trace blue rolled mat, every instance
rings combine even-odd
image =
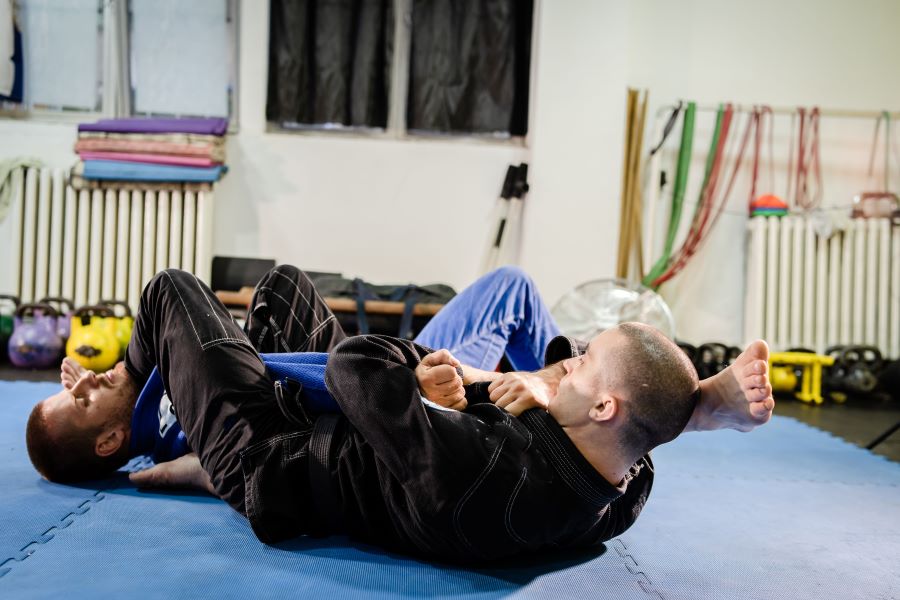
[[[141,181],[152,182],[215,182],[220,178],[223,172],[224,166],[204,167],[193,167],[107,160],[85,160],[82,175],[83,179],[94,180]]]

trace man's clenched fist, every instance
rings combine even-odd
[[[466,408],[467,404],[463,387],[463,381],[458,371],[460,363],[448,350],[442,349],[425,356],[416,368],[415,373],[421,393],[427,399],[439,405],[456,410],[462,410]]]

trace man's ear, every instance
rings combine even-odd
[[[621,401],[619,397],[608,392],[604,392],[595,399],[588,416],[595,422],[608,422],[615,418],[619,410]]]
[[[95,453],[101,457],[107,457],[117,452],[126,441],[125,430],[121,427],[116,427],[103,431],[97,438],[95,444]]]

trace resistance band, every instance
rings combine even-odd
[[[885,111],[876,119],[875,129],[870,154],[868,170],[869,187],[874,182],[875,176],[875,161],[877,153],[877,148],[880,136],[880,128],[883,120],[885,124],[884,161],[883,186],[881,190],[887,192],[890,188],[890,163],[891,117],[889,112]],[[876,189],[873,185],[870,189]]]
[[[755,128],[754,139],[754,146],[752,162],[752,173],[750,193],[748,204],[751,211],[753,204],[757,197],[757,187],[762,150],[762,140],[766,122],[768,122],[768,143],[769,149],[768,172],[769,178],[768,194],[774,193],[774,172],[773,149],[773,116],[771,108],[767,106],[754,107],[751,116],[751,126]]]
[[[705,222],[712,191],[716,186],[722,158],[727,141],[728,128],[731,120],[730,105],[726,108],[720,105],[718,110],[713,134],[705,165],[704,178],[687,237],[677,253],[676,259],[680,258],[684,251],[693,241],[701,224]],[[662,278],[671,271],[678,261],[670,259],[664,270],[655,278],[646,284],[656,289],[667,279]]]
[[[643,280],[644,285],[650,285],[665,271],[671,256],[682,213],[684,197],[688,179],[689,168],[692,155],[692,149],[696,107],[696,103],[689,102],[685,111],[676,174],[672,203],[672,210],[669,218],[668,229],[663,253]]]
[[[679,252],[677,257],[667,271],[653,282],[655,288],[672,278],[683,269],[705,240],[722,213],[732,190],[748,144],[754,120],[748,118],[748,123],[741,141],[737,157],[723,195],[714,213],[713,212],[716,203],[714,199],[724,161],[724,150],[734,112],[733,106],[729,104],[726,108],[722,120],[722,132],[719,140],[718,147],[707,187],[703,191],[702,206],[693,226]]]
[[[796,205],[807,211],[820,205],[822,194],[822,182],[819,152],[819,122],[820,112],[817,106],[808,111],[802,107],[798,108],[799,124],[796,185]],[[808,179],[811,171],[815,180],[815,189],[813,192]]]

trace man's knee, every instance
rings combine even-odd
[[[306,290],[314,289],[314,285],[309,277],[304,271],[293,265],[287,264],[282,264],[272,268],[269,272],[259,283],[257,287],[263,286],[282,289],[292,293],[297,290],[306,295]]]
[[[305,277],[305,273],[302,270],[295,266],[290,264],[279,264],[272,269],[269,273],[278,273],[278,274],[294,278],[300,276],[302,273]]]
[[[191,283],[196,280],[194,275],[186,271],[175,268],[168,268],[160,271],[156,273],[145,288],[145,293],[157,291],[163,291],[180,282]]]
[[[503,282],[505,288],[515,285],[525,285],[532,286],[533,282],[529,275],[520,267],[511,265],[508,265],[497,268],[489,273],[484,277]]]
[[[193,273],[175,268],[169,268],[156,273],[144,289],[142,293],[139,312],[157,314],[176,300],[183,305],[186,298],[198,292],[204,295],[212,292],[203,292],[204,285]]]

